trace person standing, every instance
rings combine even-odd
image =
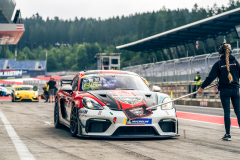
[[[57,84],[54,88],[54,96],[55,98],[58,90],[57,86]],[[54,82],[55,81],[56,82],[54,78],[52,78]]]
[[[48,102],[49,94],[49,86],[47,81],[44,88],[45,88],[43,95],[44,93],[45,97],[46,95],[47,97],[45,102]]]
[[[50,103],[52,99],[52,102],[54,102],[55,90],[56,87],[57,89],[57,85],[53,78],[51,76],[49,83],[48,81],[49,89],[49,103]]]
[[[197,75],[194,80],[195,81],[193,89],[193,92],[197,91],[198,89],[201,85],[201,76],[199,72],[197,72]],[[197,98],[196,97],[197,94],[194,94],[193,97],[193,98]]]
[[[230,98],[234,109],[234,111],[237,117],[238,123],[240,126],[240,105],[239,86],[240,68],[239,64],[235,57],[231,55],[232,51],[231,50],[231,45],[226,43],[223,43],[218,50],[220,55],[220,60],[215,63],[212,68],[208,76],[198,90],[198,93],[201,93],[205,87],[206,87],[212,83],[217,76],[219,79],[219,83],[220,97],[224,112],[224,118],[225,128],[226,134],[222,137],[224,138],[221,139],[230,141],[231,140],[230,129],[231,122],[230,117]]]

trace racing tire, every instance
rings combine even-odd
[[[54,124],[55,128],[61,128],[62,126],[61,122],[60,124],[59,116],[59,112],[58,101],[56,98],[55,102],[54,111]]]
[[[78,133],[78,110],[75,105],[75,103],[72,108],[70,119],[70,132],[72,136],[72,137],[76,137]]]

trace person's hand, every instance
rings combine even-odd
[[[202,93],[203,89],[201,88],[199,88],[197,92],[198,93]]]

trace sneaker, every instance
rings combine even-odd
[[[231,141],[231,135],[226,136],[226,133],[222,139],[227,141]]]
[[[43,102],[45,103],[49,102],[47,101]]]

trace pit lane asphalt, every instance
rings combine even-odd
[[[13,103],[5,100],[0,102],[0,108],[16,132],[33,156],[37,159],[45,159],[43,160],[54,159],[63,160],[70,159],[102,159],[113,160],[122,159],[126,160],[134,159],[138,160],[147,159],[201,159],[240,159],[240,129],[236,128],[231,128],[232,141],[222,141],[221,139],[224,133],[224,126],[222,125],[212,124],[179,119],[179,133],[181,136],[177,138],[163,139],[140,139],[130,140],[122,139],[116,140],[85,138],[75,138],[70,136],[69,128],[55,129],[53,125],[53,103],[43,103],[43,101],[30,103],[20,102]],[[2,121],[0,119],[0,160],[15,160],[19,159],[16,149],[7,133]],[[189,112],[191,107],[177,106],[177,110],[186,110]],[[204,108],[206,110],[210,113],[212,109]],[[216,113],[215,109],[211,114]],[[197,113],[198,109],[193,112]]]

